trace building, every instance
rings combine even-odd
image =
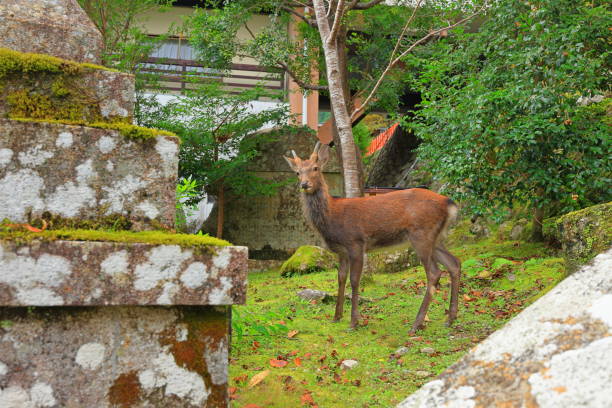
[[[329,113],[319,112],[319,92],[311,92],[306,96],[301,91],[298,85],[282,72],[259,65],[257,61],[250,58],[235,58],[230,75],[224,75],[197,62],[192,48],[187,39],[181,32],[168,38],[151,56],[144,67],[151,71],[161,74],[160,85],[165,94],[158,97],[162,101],[172,98],[172,96],[194,85],[184,80],[185,73],[200,73],[207,76],[219,76],[228,92],[236,92],[246,88],[251,88],[258,84],[269,90],[279,91],[279,99],[261,99],[254,103],[254,110],[262,110],[280,103],[289,104],[290,112],[295,115],[297,125],[305,125],[316,131],[323,120],[329,118]],[[177,0],[170,9],[164,12],[152,11],[141,16],[141,22],[149,35],[155,36],[164,35],[170,32],[172,27],[179,27],[186,17],[193,15],[196,6],[202,2],[196,0]],[[252,17],[248,24],[250,31],[259,32],[266,26],[274,23],[273,16],[262,14]],[[238,36],[246,40],[249,36],[247,29],[243,27],[238,32]],[[288,30],[295,33],[296,27],[289,23]]]

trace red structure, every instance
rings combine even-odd
[[[393,135],[400,123],[396,123],[381,133],[374,139],[372,141],[368,147],[366,155],[367,156],[371,155],[382,148]]]

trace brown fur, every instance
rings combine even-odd
[[[321,171],[328,159],[328,148],[317,146],[308,160],[285,158],[299,177],[305,216],[321,235],[329,248],[339,255],[340,266],[338,278],[339,288],[334,320],[340,320],[343,310],[344,291],[349,268],[352,291],[351,327],[356,327],[359,319],[358,302],[358,287],[362,271],[364,254],[368,250],[410,242],[424,266],[428,282],[428,287],[411,332],[416,331],[422,324],[430,302],[441,274],[437,264],[443,264],[451,275],[451,299],[448,323],[452,323],[457,313],[457,302],[460,274],[460,261],[446,250],[441,242],[449,225],[457,215],[457,207],[449,198],[426,189],[407,189],[376,196],[353,198],[334,198],[329,195],[327,185]]]

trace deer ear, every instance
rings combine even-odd
[[[320,167],[322,167],[326,165],[329,159],[329,151],[330,149],[328,145],[324,144],[322,144],[319,148],[317,153],[318,157],[317,161]]]
[[[289,158],[285,156],[282,157],[287,161],[287,162],[293,171],[297,171],[298,170],[296,161],[293,159]]]

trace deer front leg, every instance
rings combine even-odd
[[[339,254],[338,285],[338,289],[336,306],[335,313],[333,321],[338,322],[342,318],[343,312],[344,301],[346,284],[347,276],[348,278],[349,264],[348,257],[344,254]]]
[[[361,249],[349,252],[350,272],[350,278],[352,294],[351,299],[352,306],[351,313],[351,328],[356,328],[358,325],[360,316],[359,309],[359,285],[362,272],[364,253],[363,248],[359,248]]]

